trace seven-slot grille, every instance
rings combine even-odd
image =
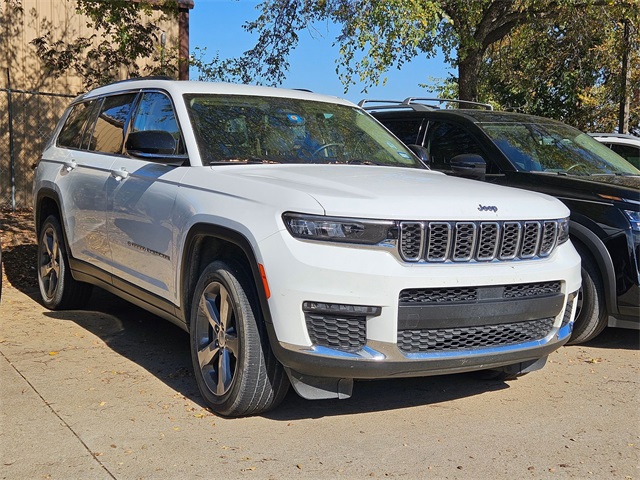
[[[436,221],[428,222],[418,222],[404,221],[400,223],[399,251],[402,258],[409,262],[417,262],[421,261],[434,262],[452,261],[457,262],[526,259],[549,256],[556,245],[559,231],[557,220],[544,221],[473,222],[469,221],[453,222]]]

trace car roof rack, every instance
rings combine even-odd
[[[176,79],[166,75],[150,75],[152,76],[147,76],[133,77],[125,79],[115,81],[108,84],[109,85],[119,84],[137,81],[144,80],[158,80],[171,81]]]
[[[630,134],[612,133],[607,133],[589,132],[588,135],[593,136],[603,137],[614,138],[623,138],[629,139],[640,140],[638,136]]]
[[[440,109],[443,103],[454,103],[464,107],[466,106],[481,107],[486,110],[493,110],[493,107],[489,104],[477,102],[455,99],[418,97],[408,97],[401,101],[395,100],[361,100],[357,105],[368,110],[394,109],[403,108],[410,108],[417,111]],[[439,105],[427,105],[421,102],[435,102]],[[383,105],[376,105],[366,106],[371,103],[381,104]]]

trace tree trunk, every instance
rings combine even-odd
[[[459,59],[458,66],[458,79],[459,99],[464,100],[478,102],[478,84],[479,72],[482,59],[482,53],[479,51],[470,51],[472,52],[467,52],[463,59]]]

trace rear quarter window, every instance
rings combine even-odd
[[[91,113],[94,102],[85,102],[74,105],[58,137],[58,146],[79,149],[81,148],[83,136]]]

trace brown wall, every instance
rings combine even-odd
[[[57,78],[49,77],[36,54],[36,48],[29,42],[43,34],[45,24],[50,21],[56,36],[55,40],[80,36],[88,36],[92,33],[87,26],[86,18],[76,13],[74,0],[0,0],[0,208],[22,208],[31,206],[31,186],[33,175],[33,166],[37,161],[59,118],[70,101],[69,95],[74,96],[84,91],[82,79],[72,73],[67,73]],[[178,48],[178,18],[164,27],[167,37],[167,48]],[[11,89],[37,93],[9,92],[9,76]],[[127,78],[127,72],[123,70],[120,74],[121,79]],[[20,5],[21,9],[13,8]]]
[[[53,26],[54,40],[83,36],[88,36],[93,33],[87,26],[87,18],[75,12],[75,2],[71,0],[8,0],[0,0],[0,88],[7,88],[7,67],[11,74],[11,88],[34,91],[45,91],[55,93],[77,94],[83,90],[82,79],[69,72],[56,79],[47,76],[40,61],[37,57],[35,47],[29,42],[43,34],[47,23]],[[178,20],[174,19],[162,26],[167,35],[167,48],[178,48]],[[11,5],[22,5],[22,11],[16,11]],[[127,74],[124,70],[119,78],[126,78]]]

